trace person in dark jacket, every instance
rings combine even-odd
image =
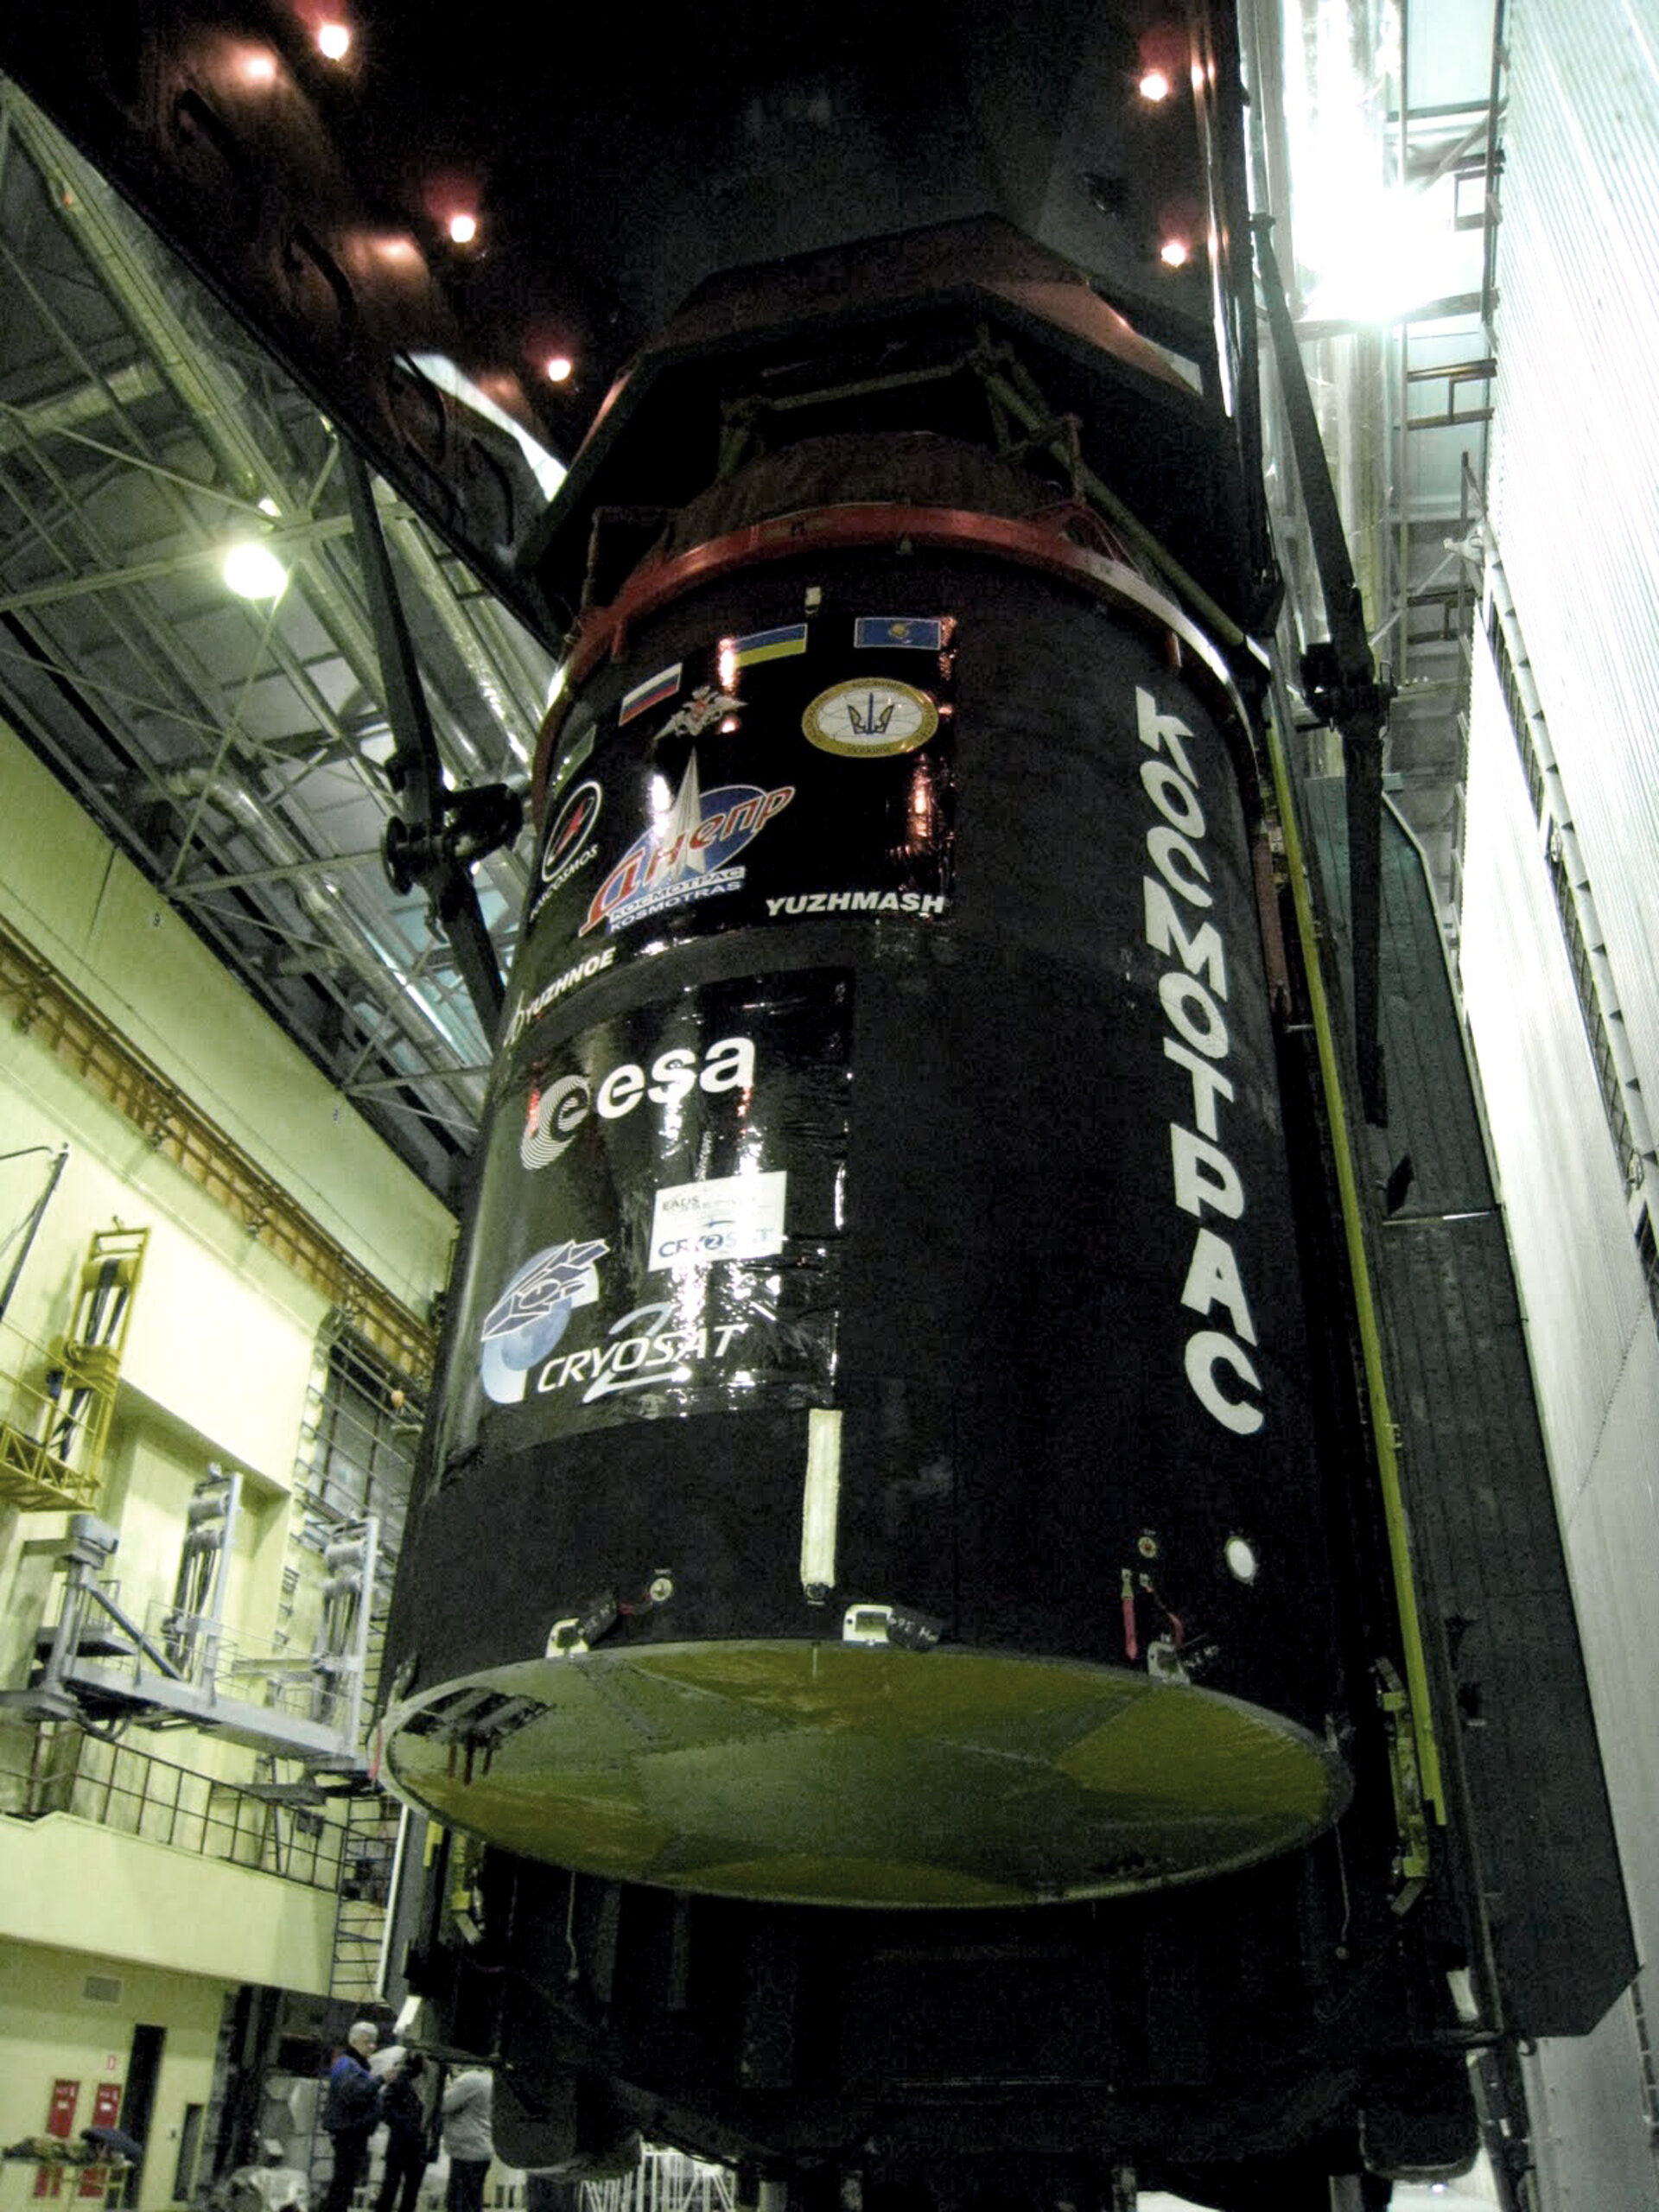
[[[424,2070],[423,2058],[417,2052],[405,2056],[388,2071],[382,2082],[380,2114],[388,2129],[384,2171],[375,2212],[414,2212],[428,2161],[428,2121],[419,2083]]]
[[[333,2145],[333,2170],[321,2212],[349,2212],[352,2197],[366,2169],[369,2141],[380,2116],[380,2087],[367,2063],[378,2040],[378,2031],[372,2022],[359,2019],[348,2031],[346,2044],[334,2062],[329,2073],[321,2122]]]

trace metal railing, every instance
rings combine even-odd
[[[583,2183],[582,2196],[584,2212],[734,2212],[734,2177],[729,2169],[704,2163],[672,2148],[646,2145],[636,2171],[621,2178]]]
[[[61,1343],[54,1351],[7,1319],[0,1322],[0,1498],[30,1511],[96,1509],[102,1484],[100,1451],[93,1451],[98,1395],[83,1375],[73,1375]]]
[[[292,1804],[252,1787],[194,1772],[130,1745],[86,1737],[54,1741],[42,1730],[34,1761],[18,1789],[6,1793],[25,1819],[61,1813],[154,1843],[333,1892],[340,1885],[346,1831],[320,1808]]]

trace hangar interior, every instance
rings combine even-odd
[[[0,2130],[6,2143],[118,2114],[147,2140],[137,2212],[202,2201],[256,2129],[310,2145],[318,2058],[375,1986],[391,1870],[418,1825],[366,1785],[379,1644],[490,1054],[474,954],[430,926],[425,891],[390,883],[382,861],[403,702],[377,620],[372,537],[384,551],[441,758],[455,788],[526,785],[559,654],[504,548],[531,530],[624,358],[712,270],[826,243],[836,226],[812,215],[854,147],[847,55],[758,92],[683,257],[643,246],[609,309],[537,290],[509,239],[430,244],[466,200],[477,144],[432,145],[424,222],[363,235],[395,306],[430,334],[405,346],[401,466],[375,449],[368,531],[339,424],[99,172],[87,110],[51,100],[49,11],[22,9],[1,38],[0,337],[0,988],[8,1027],[0,1124]],[[1650,1583],[1658,1556],[1659,1281],[1647,1087],[1659,1077],[1659,804],[1652,706],[1659,669],[1659,432],[1636,395],[1659,308],[1648,237],[1659,194],[1659,54],[1638,13],[1605,0],[1316,7],[1243,10],[1253,204],[1270,207],[1372,643],[1396,683],[1382,767],[1400,866],[1427,871],[1478,1089],[1491,1182],[1449,1197],[1432,1187],[1433,1112],[1383,1243],[1468,1219],[1508,1240],[1640,1970],[1592,2029],[1525,2051],[1533,2206],[1659,2207],[1651,1932],[1659,1921]],[[1161,213],[1156,153],[1095,152],[1091,103],[1135,97],[1102,66],[1057,129],[1052,167],[1009,197],[1157,336],[1159,272],[1129,233]],[[1289,588],[1286,660],[1322,626],[1314,550],[1294,492],[1294,437],[1267,370],[1268,499]],[[571,372],[533,397],[454,365],[506,301]],[[1572,1831],[1560,1775],[1522,1713],[1469,1713],[1471,1727],[1503,1729],[1516,1804]],[[478,922],[505,969],[531,883],[527,838],[477,862]],[[802,155],[805,216],[741,185],[772,139]],[[976,11],[988,98],[1015,106],[1027,57]],[[1477,1337],[1446,1354],[1483,1425],[1501,1344]],[[906,222],[967,215],[918,151]],[[224,54],[261,98],[256,14],[224,14]],[[283,575],[241,597],[222,569],[232,537],[260,547]],[[1398,995],[1382,1010],[1398,1086],[1421,1010]],[[470,442],[452,480],[422,456],[461,410]],[[1339,774],[1337,741],[1304,726],[1305,768]],[[1481,2175],[1435,2184],[1443,2199],[1510,2202]],[[206,107],[194,125],[207,179],[223,153]],[[1400,1165],[1398,1129],[1365,1160],[1380,1186]],[[35,2195],[36,2163],[15,2162],[0,2185]],[[1054,9],[1057,45],[1093,10]]]

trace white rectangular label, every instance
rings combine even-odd
[[[703,1267],[720,1261],[760,1258],[782,1250],[786,1173],[778,1172],[709,1179],[659,1189],[656,1194],[648,1268]]]

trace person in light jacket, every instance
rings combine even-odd
[[[484,2185],[493,2156],[492,2118],[493,2078],[487,2070],[470,2068],[455,2075],[446,2087],[442,2099],[442,2144],[450,2161],[445,2212],[482,2212]]]

